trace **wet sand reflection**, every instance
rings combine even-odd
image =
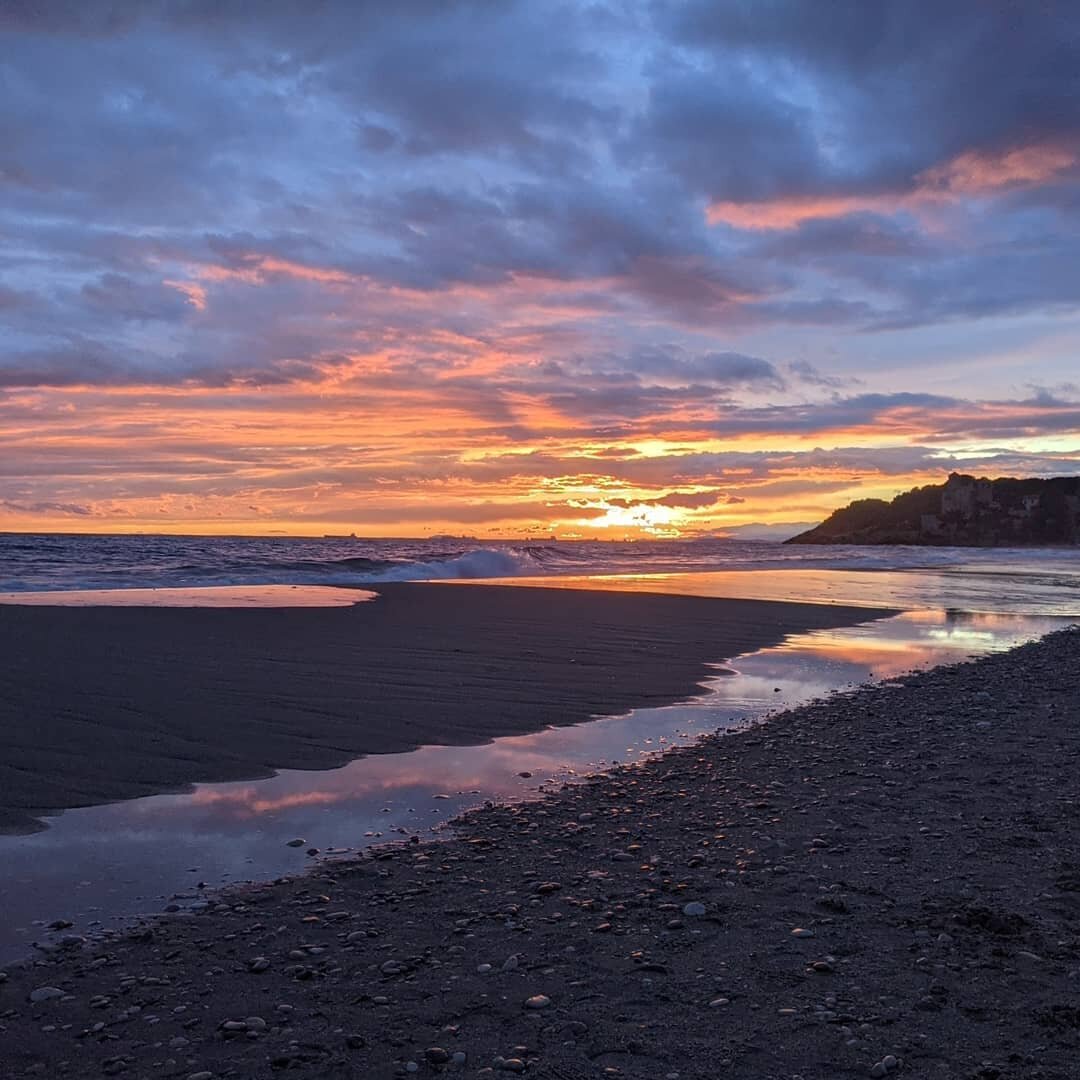
[[[430,835],[461,810],[484,801],[537,797],[545,788],[623,762],[633,761],[700,735],[760,719],[772,711],[872,680],[885,680],[911,669],[959,660],[1041,635],[1067,622],[1058,618],[965,614],[925,610],[849,628],[795,635],[777,647],[750,654],[720,667],[696,701],[496,740],[486,745],[424,747],[410,753],[367,757],[330,772],[288,770],[263,780],[197,786],[193,791],[71,811],[50,819],[50,829],[30,836],[0,836],[0,907],[7,915],[0,926],[0,962],[25,951],[30,942],[48,940],[43,926],[56,918],[74,919],[82,934],[132,914],[159,911],[171,901],[182,907],[195,905],[206,888],[246,879],[266,879],[301,870],[310,860],[305,847],[317,847],[322,857],[413,834]],[[286,847],[291,838],[304,838],[305,848]]]

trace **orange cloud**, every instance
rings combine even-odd
[[[778,230],[792,228],[807,221],[833,218],[856,212],[892,214],[905,210],[917,213],[968,196],[979,196],[1022,187],[1039,186],[1075,167],[1080,159],[1075,147],[1046,143],[1000,151],[968,151],[918,174],[910,191],[889,193],[792,196],[768,201],[717,201],[708,206],[705,217],[710,225],[725,224],[742,229]]]

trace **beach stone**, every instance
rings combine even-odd
[[[443,1047],[434,1046],[425,1050],[424,1054],[425,1058],[429,1063],[437,1065],[446,1063],[450,1061],[450,1055]]]
[[[65,995],[65,991],[55,987],[47,986],[35,988],[29,995],[29,1001],[32,1003],[38,1003],[62,997]]]
[[[307,842],[302,838],[294,838],[286,843],[286,846],[293,848],[298,848],[304,846]]]
[[[532,1010],[538,1010],[546,1008],[551,1005],[551,999],[545,995],[541,994],[529,997],[525,1002],[525,1008]]]
[[[715,1008],[724,1007],[730,1004],[730,999],[726,997],[718,997],[709,1001],[709,1008]]]
[[[683,914],[687,916],[703,916],[706,912],[706,908],[704,904],[700,902],[694,901],[686,904],[683,908]]]
[[[524,1061],[518,1058],[511,1058],[507,1059],[503,1059],[501,1063],[497,1067],[504,1071],[516,1073],[523,1073],[526,1067]]]
[[[213,1073],[209,1071],[204,1070],[198,1072],[189,1074],[185,1080],[213,1080]]]
[[[791,936],[802,939],[811,938],[816,936],[814,930],[799,927],[792,930]]]
[[[467,1054],[462,1051],[456,1051],[451,1056],[451,1062],[456,1065],[464,1065],[467,1061]]]
[[[253,959],[249,965],[249,970],[253,973],[260,973],[268,970],[271,965],[269,959],[261,956]]]

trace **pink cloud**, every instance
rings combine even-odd
[[[705,217],[710,225],[726,224],[743,229],[776,230],[792,228],[806,221],[833,218],[856,212],[891,214],[906,210],[917,213],[967,197],[985,196],[1019,188],[1037,186],[1051,181],[1076,166],[1080,158],[1076,148],[1062,144],[1043,143],[1001,151],[968,151],[918,174],[910,191],[874,194],[802,195],[766,201],[717,201],[708,206]]]

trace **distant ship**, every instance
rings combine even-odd
[[[323,534],[323,539],[342,540],[354,540],[358,539],[357,534],[354,532],[347,535],[329,534]]]

